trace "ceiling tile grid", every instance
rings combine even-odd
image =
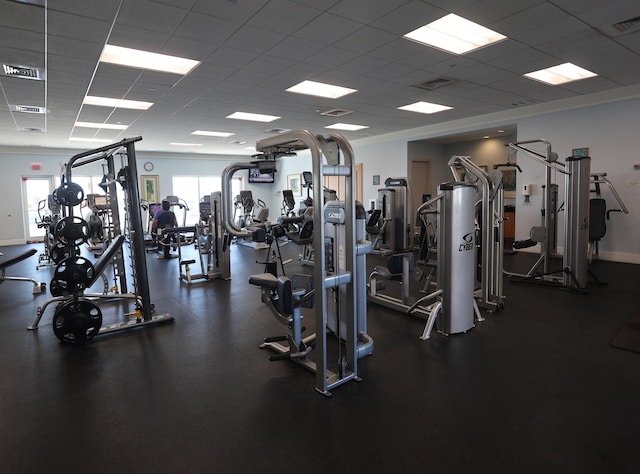
[[[640,83],[640,27],[621,33],[612,24],[640,16],[640,1],[620,0],[605,3],[597,0],[329,0],[124,0],[115,3],[84,0],[51,1],[47,9],[7,0],[0,0],[0,63],[47,69],[46,82],[8,77],[0,72],[0,145],[91,148],[92,142],[70,142],[69,137],[114,139],[140,133],[144,136],[139,148],[177,151],[168,142],[176,141],[202,143],[197,153],[250,154],[234,141],[246,141],[249,145],[268,135],[273,128],[308,128],[321,134],[324,127],[340,120],[370,127],[358,132],[343,132],[348,139],[369,136],[604,91]],[[508,40],[458,56],[405,39],[401,36],[451,12],[507,35]],[[202,63],[186,76],[119,66],[98,62],[105,43],[194,59]],[[522,74],[568,61],[598,73],[597,77],[553,87],[526,78]],[[320,81],[357,89],[354,93],[335,100],[290,93],[285,90],[303,80]],[[82,105],[85,94],[153,102],[153,107],[144,111]],[[452,110],[426,116],[396,108],[420,100],[452,106]],[[226,119],[229,114],[238,110],[282,116],[279,120],[266,124]],[[75,127],[75,120],[127,124],[131,127],[124,131]],[[208,128],[236,133],[228,141],[190,135],[192,130]],[[13,112],[12,104],[41,105],[47,103],[47,115]],[[431,91],[416,86],[443,77],[452,81]],[[341,118],[321,116],[320,112],[334,108],[353,111]]]

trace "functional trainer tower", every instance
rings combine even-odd
[[[358,315],[367,313],[361,306],[367,304],[358,291],[358,269],[357,256],[367,251],[367,245],[358,245],[356,231],[355,174],[353,150],[345,138],[339,135],[315,136],[304,130],[289,132],[257,142],[256,149],[265,155],[275,157],[308,149],[312,160],[314,224],[313,239],[315,243],[314,292],[315,346],[314,350],[315,360],[310,360],[306,357],[291,359],[315,373],[315,389],[328,396],[332,389],[351,380],[358,380],[359,337]],[[327,338],[329,295],[340,293],[341,311],[339,321],[345,324],[338,343],[344,350],[336,370],[329,368],[329,350]],[[345,188],[344,201],[338,212],[323,210],[323,188],[324,176],[344,176]],[[329,236],[326,225],[333,223],[343,227],[344,237],[341,259],[342,267],[334,266],[333,271],[327,271],[328,259],[326,241]],[[230,203],[226,204],[225,222],[227,229],[233,229],[230,216]],[[223,198],[230,195],[224,188],[228,184],[223,174]]]
[[[545,166],[544,207],[544,222],[542,227],[534,227],[531,231],[532,240],[541,243],[541,256],[526,275],[507,273],[507,275],[528,281],[559,285],[571,289],[584,289],[588,282],[590,167],[591,158],[574,156],[567,158],[564,164],[558,161],[558,154],[552,151],[551,145],[547,140],[537,139],[506,144],[506,146],[520,152]],[[557,172],[565,176],[564,202],[564,216],[563,265],[561,270],[553,270],[552,259],[556,251],[557,202],[557,185],[552,182],[552,172]],[[543,144],[546,152],[543,154],[531,148],[532,144]],[[561,278],[553,274],[562,272]]]
[[[504,192],[502,184],[502,172],[495,170],[487,173],[471,161],[469,156],[453,156],[448,163],[456,181],[463,181],[460,171],[464,170],[466,176],[474,177],[479,188],[480,200],[475,206],[480,208],[478,222],[480,229],[479,236],[480,266],[478,278],[480,287],[476,293],[476,299],[479,306],[492,311],[502,308],[504,299],[503,288],[504,206]]]
[[[438,256],[438,290],[429,297],[438,296],[439,300],[432,308],[421,339],[428,339],[436,320],[438,331],[447,335],[465,332],[474,327],[474,313],[481,322],[474,298],[475,236],[474,214],[475,186],[464,182],[452,182],[439,185],[438,208],[438,228],[439,236],[437,252]]]

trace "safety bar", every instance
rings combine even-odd
[[[557,161],[557,153],[552,151],[550,142],[543,139],[534,139],[525,141],[509,143],[505,145],[505,146],[524,153],[535,160],[549,168],[566,175],[570,174],[564,169],[564,164]],[[546,156],[522,146],[524,144],[541,143],[545,145],[546,151]]]

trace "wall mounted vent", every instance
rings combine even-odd
[[[414,87],[430,91],[446,86],[450,85],[455,83],[456,81],[449,78],[441,77],[435,79],[418,84],[414,86]]]
[[[13,65],[3,64],[2,72],[5,76],[21,78],[35,80],[45,80],[44,70],[40,68],[29,67],[27,66]]]
[[[18,105],[14,105],[14,111],[17,112],[25,113],[38,114],[45,114],[47,110],[43,107],[38,106]]]
[[[351,114],[353,112],[352,110],[338,109],[333,109],[323,112],[321,112],[320,115],[327,116],[335,117],[339,117]]]

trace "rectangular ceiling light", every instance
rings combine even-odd
[[[398,109],[427,114],[431,114],[447,110],[452,109],[452,107],[420,101],[415,103],[399,107]]]
[[[199,65],[200,61],[183,58],[117,46],[111,45],[105,45],[99,61],[103,62],[132,67],[152,70],[185,75]]]
[[[286,89],[286,91],[301,94],[310,95],[334,99],[356,92],[357,90],[339,86],[306,80]]]
[[[271,122],[275,120],[282,118],[278,116],[276,116],[259,114],[242,112],[236,112],[228,116],[225,118],[234,119],[251,121],[266,122]]]
[[[507,37],[480,25],[453,14],[449,14],[435,21],[408,33],[404,37],[422,44],[450,52],[456,54],[464,54],[474,50],[502,40],[506,39]]]
[[[91,128],[103,129],[118,130],[123,130],[127,129],[129,125],[113,124],[100,123],[82,122],[77,122],[73,125],[76,127]]]
[[[193,132],[190,133],[193,135],[206,136],[215,137],[226,138],[234,135],[234,133],[224,132],[209,131],[201,130],[197,130]]]
[[[597,76],[597,74],[570,63],[566,63],[552,67],[524,74],[524,76],[550,85],[557,85],[565,83]]]
[[[370,126],[352,124],[342,123],[335,123],[335,124],[328,126],[324,127],[328,129],[333,129],[349,131],[356,131],[368,128]]]
[[[188,143],[176,142],[172,142],[168,144],[173,146],[190,147],[198,147],[203,146],[202,144],[194,143]]]
[[[86,96],[83,103],[87,105],[103,106],[107,107],[146,110],[148,109],[154,104],[150,102],[137,101],[102,97],[92,96]]]
[[[69,140],[70,141],[90,142],[105,143],[110,143],[112,140],[107,139],[89,138],[74,137],[70,137]]]

